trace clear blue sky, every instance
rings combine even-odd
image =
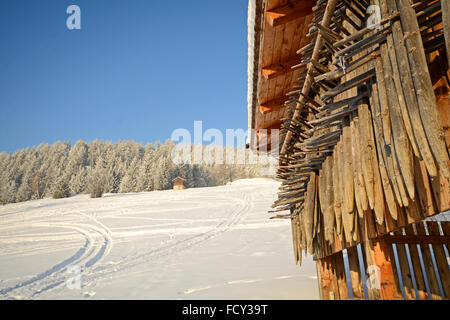
[[[18,149],[37,145],[42,142],[52,143],[58,140],[71,140],[73,144],[78,139],[89,141],[96,139],[117,141],[131,139],[144,143],[168,139],[175,128],[193,129],[193,120],[203,120],[204,129],[247,128],[246,98],[247,84],[247,0],[213,0],[158,0],[0,0],[0,151],[13,152]],[[67,7],[73,3],[81,7],[81,30],[66,29]]]

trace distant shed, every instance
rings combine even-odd
[[[179,177],[174,178],[173,181],[173,189],[176,190],[181,190],[185,188],[185,182],[186,180],[178,176]]]

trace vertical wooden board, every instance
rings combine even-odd
[[[360,272],[360,267],[358,257],[357,247],[354,246],[347,249],[347,253],[349,264],[349,268],[352,286],[353,297],[356,299],[364,299],[364,294],[362,282],[362,278]]]
[[[418,250],[416,244],[410,244],[409,249],[411,260],[414,272],[417,289],[418,297],[419,300],[428,300],[428,294],[426,288],[425,281],[421,266],[420,261]],[[411,224],[405,228],[406,235],[414,235],[414,230]]]
[[[426,217],[422,215],[422,211],[419,206],[420,205],[419,200],[418,202],[417,199],[413,201],[410,201],[408,207],[404,208],[407,213],[409,218],[408,221],[413,222],[417,222],[421,221]]]
[[[397,291],[396,296],[397,299],[402,299],[401,286],[400,287],[399,275],[397,271],[397,265],[392,245],[389,245],[389,255],[392,266],[393,273],[396,287]]]
[[[343,149],[343,160],[344,194],[344,208],[345,213],[351,214],[354,210],[354,201],[355,195],[353,174],[353,162],[351,134],[351,129],[348,121],[346,121],[346,124],[343,129]]]
[[[427,170],[424,161],[414,157],[415,169],[415,182],[417,189],[418,198],[421,210],[424,216],[431,216],[437,213],[433,199],[433,196],[430,185]]]
[[[380,46],[380,53],[383,72],[385,79],[390,120],[391,122],[391,131],[393,139],[395,154],[394,159],[398,160],[398,175],[397,180],[402,180],[410,198],[415,200],[415,193],[413,175],[412,151],[410,145],[401,113],[399,100],[399,96],[392,77],[393,73],[392,67],[389,58],[388,48],[386,43],[382,43]]]
[[[441,227],[443,231],[444,235],[449,236],[450,236],[450,222],[446,221],[441,221],[440,224],[441,222]]]
[[[335,276],[335,273],[333,269],[334,263],[332,257],[333,256],[328,256],[321,259],[324,267],[324,272],[327,276],[328,281],[325,283],[329,285],[328,286],[327,290],[328,294],[328,299],[331,300],[338,300],[339,298],[338,288],[337,284],[337,280]]]
[[[384,150],[386,167],[391,184],[393,186],[396,198],[400,206],[405,206],[408,202],[405,193],[403,191],[404,189],[402,180],[398,181],[398,174],[396,174],[395,165],[396,161],[395,161],[392,138],[391,122],[390,121],[388,99],[387,99],[385,78],[381,61],[381,58],[377,58],[375,62],[378,93],[380,109],[378,114],[381,119],[381,127],[382,131],[379,137],[381,146],[381,150]]]
[[[297,218],[292,218],[294,219],[291,219],[292,238],[293,242],[294,258],[296,265],[298,262],[298,246],[296,230],[296,223],[295,219]]]
[[[406,102],[407,112],[412,124],[412,129],[418,145],[420,153],[425,163],[428,170],[432,176],[436,175],[437,168],[430,149],[423,126],[422,121],[420,117],[418,103],[415,94],[406,94],[404,95]],[[401,80],[401,84],[405,93],[410,93],[414,91],[414,86],[408,59],[408,54],[405,46],[403,33],[400,21],[394,21],[392,25],[392,32],[398,63],[398,69]],[[389,9],[389,13],[398,12],[395,1],[386,1],[387,6]]]
[[[320,291],[320,298],[323,300],[330,300],[330,279],[329,275],[328,270],[324,261],[324,259],[320,259],[316,261],[316,263],[318,276]]]
[[[371,159],[372,158],[373,175],[374,195],[375,202],[374,205],[374,211],[377,219],[377,223],[379,224],[383,223],[384,219],[385,205],[385,200],[382,183],[379,165],[379,161],[377,157],[377,153],[376,149],[374,136],[372,122],[372,116],[370,110],[368,114],[369,119],[368,123],[369,127],[369,136],[371,147],[368,151],[372,153]]]
[[[308,251],[313,255],[313,248],[314,226],[314,215],[316,204],[315,200],[316,198],[316,174],[313,170],[310,175],[310,180],[308,184],[307,189],[305,201],[305,209],[303,210],[304,218],[304,222],[303,227],[306,238]]]
[[[441,121],[431,80],[419,27],[416,14],[414,10],[409,4],[409,0],[397,0],[397,7],[399,7],[401,23],[404,33],[408,35],[405,39],[405,43],[409,53],[409,64],[411,68],[413,81],[416,91],[420,114],[424,127],[432,152],[440,170],[446,178],[450,178],[449,165],[449,155],[445,143],[444,134],[441,126],[438,125]]]
[[[446,45],[446,49],[447,55],[448,64],[450,65],[450,4],[449,2],[444,0],[445,1],[441,1],[442,11],[442,16],[444,33]]]
[[[415,291],[413,285],[412,279],[412,275],[410,270],[406,252],[407,250],[405,244],[396,244],[398,260],[399,265],[402,276],[403,289],[405,294],[405,298],[408,300],[415,300],[416,298]],[[402,235],[402,231],[397,231],[394,235]]]
[[[398,216],[398,220],[397,223],[398,227],[403,227],[407,225],[408,225],[407,214],[405,212],[405,208],[403,207],[404,208],[399,208]]]
[[[334,241],[333,233],[334,229],[335,218],[334,209],[332,208],[333,204],[332,183],[332,157],[328,156],[324,162],[323,167],[323,175],[324,173],[323,181],[325,189],[325,206],[323,207],[324,217],[324,228],[325,238],[329,243]]]
[[[450,209],[450,187],[449,180],[443,176],[442,171],[438,168],[438,176],[431,180],[431,187],[437,208],[438,208],[438,212],[442,212],[446,211]]]
[[[369,270],[374,270],[369,266],[373,266],[376,264],[373,245],[371,241],[367,240],[361,244],[363,258],[365,269],[364,267],[365,272],[364,276],[366,280],[369,297],[370,300],[378,300],[382,299],[380,288],[376,286],[372,286],[370,285],[373,274],[368,274]]]
[[[301,237],[302,233],[301,226],[299,216],[297,216],[296,223],[295,222],[296,226],[297,249],[298,253],[297,253],[299,264],[300,266],[302,263],[302,235]]]
[[[361,154],[359,140],[360,142],[359,127],[359,118],[357,112],[354,112],[351,123],[352,150],[352,157],[354,165],[353,167],[355,195],[356,201],[359,205],[358,212],[361,218],[364,211],[368,210],[368,201],[364,183],[363,175],[361,165]]]
[[[374,256],[376,265],[380,268],[380,275],[381,295],[383,300],[395,300],[399,299],[398,292],[395,281],[393,268],[395,267],[392,262],[390,256],[391,256],[390,252],[391,248],[388,244],[383,241],[378,241],[373,244]]]
[[[319,260],[317,260],[315,264],[316,264],[316,268],[317,280],[318,284],[319,296],[321,300],[326,300],[324,299],[323,284],[323,272],[320,265]]]
[[[362,104],[358,109],[359,125],[360,148],[359,149],[361,153],[361,160],[364,183],[366,190],[369,205],[372,210],[375,206],[374,185],[374,176],[372,164],[373,163],[372,156],[372,152],[369,151],[372,147],[369,140],[370,140],[369,125],[368,123],[369,119],[368,115],[369,111],[366,105]]]
[[[390,213],[387,204],[385,207],[385,215],[384,213],[385,221],[386,231],[389,232],[390,232],[396,229],[397,227],[397,223],[392,217]]]
[[[386,160],[385,151],[382,147],[383,143],[381,117],[378,94],[378,88],[376,83],[373,80],[370,86],[372,91],[369,98],[370,103],[370,107],[372,111],[373,117],[372,117],[375,141],[375,145],[377,152],[380,174],[382,181],[383,189],[389,212],[393,219],[398,220],[398,206],[396,200],[396,196],[394,192],[394,188],[388,174]]]
[[[345,270],[342,252],[340,252],[333,255],[336,267],[336,272],[338,283],[339,295],[341,300],[346,300],[349,298],[348,293],[348,288],[346,279],[345,274]]]
[[[421,244],[420,247],[423,259],[423,263],[428,281],[429,287],[431,294],[431,298],[434,300],[440,300],[442,299],[439,288],[438,282],[434,268],[431,254],[430,249],[428,244]],[[420,235],[426,235],[426,231],[425,231],[423,223],[419,223],[415,225],[417,234]]]
[[[443,246],[438,244],[433,245],[433,250],[438,271],[439,272],[442,285],[446,299],[450,299],[450,275],[449,266]],[[437,222],[429,221],[431,222],[427,222],[428,231],[431,236],[440,236],[439,227]]]
[[[333,159],[333,186],[334,202],[334,206],[336,226],[336,232],[340,239],[342,239],[342,222],[341,207],[342,199],[340,179],[339,162],[338,160],[339,156],[339,149],[341,146],[339,142],[334,148]]]

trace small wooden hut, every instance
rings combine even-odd
[[[450,223],[437,220],[450,209],[449,164],[450,133],[449,82],[450,39],[450,2],[445,0],[249,0],[249,84],[248,101],[249,129],[257,130],[249,144],[257,150],[261,147],[260,136],[270,136],[271,129],[280,129],[278,178],[282,180],[278,198],[273,206],[278,218],[291,219],[295,262],[301,263],[303,253],[312,254],[316,262],[321,299],[346,299],[352,296],[357,299],[448,299],[450,295],[450,273],[447,259],[450,240]],[[350,270],[344,269],[345,259]]]
[[[186,180],[178,176],[179,177],[174,178],[173,181],[173,189],[176,190],[181,190],[185,188],[185,182]]]

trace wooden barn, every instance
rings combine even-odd
[[[312,254],[316,263],[321,299],[450,299],[450,274],[448,260],[450,237],[450,222],[446,222],[450,208],[449,165],[450,127],[449,90],[450,29],[450,1],[440,0],[250,0],[248,20],[249,33],[248,98],[249,129],[257,130],[249,145],[259,151],[262,136],[270,138],[273,129],[280,129],[280,144],[267,148],[279,148],[278,178],[282,181],[278,197],[272,207],[276,218],[291,219],[295,263],[301,263],[303,253]]]
[[[178,176],[179,177],[174,178],[173,181],[173,189],[176,190],[181,190],[185,188],[185,182],[186,180]]]

